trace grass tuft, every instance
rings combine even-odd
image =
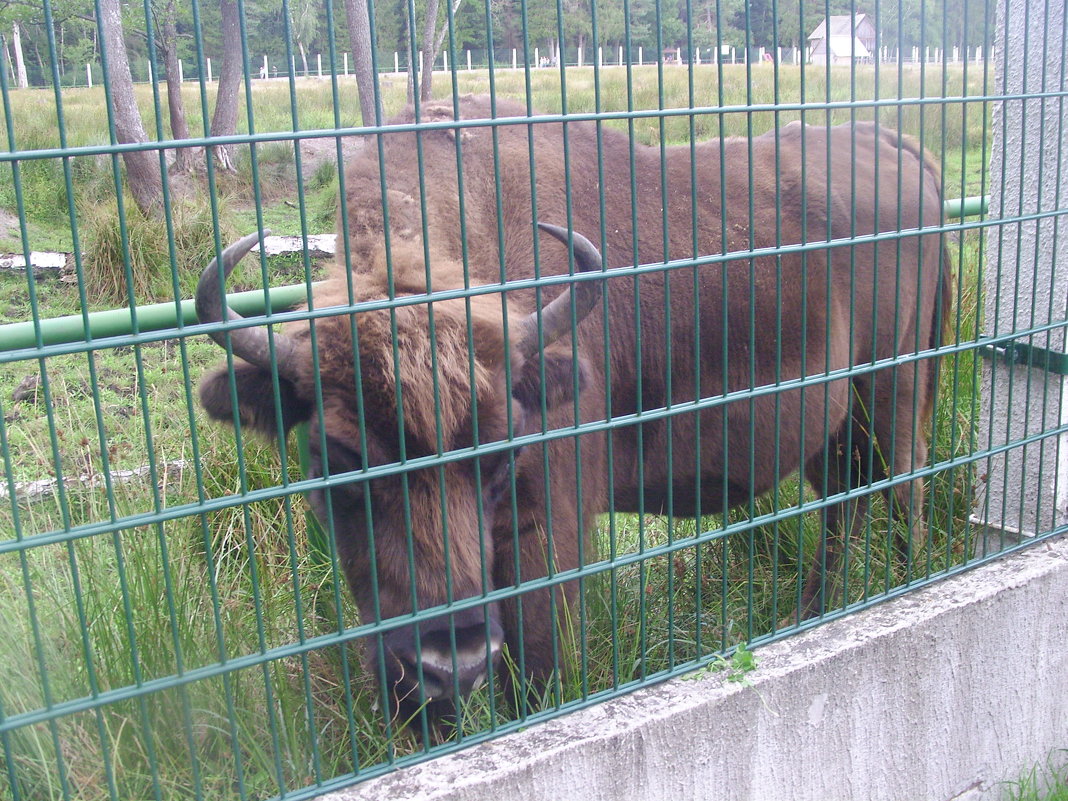
[[[170,230],[162,218],[144,214],[131,202],[125,203],[124,225],[120,224],[111,206],[99,203],[84,203],[80,209],[81,229],[86,245],[83,264],[85,284],[93,289],[94,299],[108,305],[121,306],[192,296],[201,269],[216,255],[216,224],[210,205],[202,200],[181,200],[172,204],[169,210]],[[235,238],[231,228],[222,223],[219,238],[225,245]],[[173,248],[169,246],[169,232],[173,237]],[[228,219],[223,212],[219,220]]]
[[[1006,801],[1068,801],[1068,750],[1061,750],[1050,754],[1044,767],[1036,765],[1018,781],[1005,783],[1002,798]]]

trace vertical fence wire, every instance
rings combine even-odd
[[[922,1],[915,21],[898,5],[746,5],[736,14],[715,2],[589,4],[524,0],[513,9],[445,2],[433,26],[418,3],[369,4],[375,97],[392,120],[361,120],[347,58],[350,4],[287,1],[271,11],[236,0],[240,43],[224,57],[219,8],[198,2],[130,7],[119,35],[129,53],[109,52],[111,0],[95,0],[91,30],[42,6],[44,24],[32,29],[40,90],[16,87],[14,66],[0,70],[3,126],[0,246],[32,262],[48,242],[70,250],[70,277],[0,273],[0,446],[6,466],[0,532],[0,603],[11,626],[11,659],[0,660],[1,798],[306,798],[455,750],[700,667],[740,672],[745,649],[904,593],[1020,546],[973,519],[987,461],[1003,451],[1063,448],[1064,427],[1025,406],[1026,437],[985,448],[1006,422],[981,419],[982,348],[1063,340],[1053,265],[1021,255],[1025,227],[1048,228],[1055,252],[1065,207],[1032,206],[986,174],[997,125],[1005,165],[1010,139],[1039,141],[1017,169],[1038,171],[1037,195],[1062,178],[1062,131],[1010,131],[998,104],[1063,111],[1065,69],[1049,71],[1049,38],[1019,56],[1039,76],[1016,96],[1001,99],[991,56],[996,28],[1042,9]],[[267,242],[214,291],[255,291],[244,320],[196,321],[186,303],[202,267],[238,233],[269,228],[300,241],[294,256],[267,255]],[[239,129],[218,136],[209,118],[220,83],[207,75],[232,56],[241,62]],[[150,129],[141,143],[128,138],[117,74],[125,58],[154,79],[131,88]],[[1049,283],[1048,309],[1021,293],[983,305],[987,257],[1018,286]],[[1008,373],[1009,399],[1046,390],[1055,373],[991,362],[988,374]],[[147,154],[159,178],[158,202],[141,207],[129,153]],[[1001,216],[953,217],[939,201],[991,193]],[[102,47],[91,89],[68,42],[93,35]],[[392,65],[415,65],[434,26],[449,59],[394,75]],[[310,242],[337,218],[334,267],[315,261]],[[194,136],[175,141],[172,91],[184,88]],[[583,273],[583,236],[601,253],[606,273]],[[938,201],[913,146],[941,165]],[[264,332],[264,365],[243,346],[250,331]],[[96,314],[115,305],[127,316],[117,329]],[[567,291],[561,336],[550,301]],[[539,222],[567,230],[564,243],[542,233]],[[223,144],[233,150],[236,172],[215,157]],[[1033,541],[1065,530],[1056,517]],[[944,232],[937,260],[925,243]],[[1056,358],[1028,350],[1031,367]]]

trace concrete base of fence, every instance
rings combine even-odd
[[[1005,787],[1057,749],[1068,749],[1068,539],[1063,536],[891,602],[757,650],[758,666],[745,684],[730,683],[722,673],[671,681],[429,763],[418,765],[326,797],[333,801],[364,799],[547,799],[761,799],[912,799],[972,801],[1001,798]]]

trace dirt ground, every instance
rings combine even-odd
[[[309,179],[315,172],[318,167],[327,162],[337,163],[337,154],[336,139],[328,137],[305,139],[300,141],[300,146],[302,173],[305,180]],[[348,162],[362,146],[364,137],[350,136],[342,138],[342,155],[343,163]]]
[[[17,238],[19,234],[19,221],[18,216],[0,208],[0,239],[13,238]]]

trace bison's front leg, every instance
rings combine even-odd
[[[501,509],[494,533],[494,582],[499,589],[535,583],[540,579],[579,567],[583,531],[595,523],[592,499],[596,497],[594,482],[596,453],[583,462],[583,493],[577,492],[576,483],[557,480],[565,475],[576,476],[574,442],[561,442],[550,446],[550,482],[542,471],[526,470],[531,464],[541,467],[541,448],[532,448],[518,463],[515,490],[518,530],[513,526],[511,513]],[[501,617],[507,652],[498,672],[506,697],[519,713],[536,710],[563,675],[578,638],[576,604],[580,587],[577,580],[549,587],[537,587],[501,602]],[[580,497],[592,513],[583,516],[577,507]]]
[[[537,709],[554,681],[563,677],[557,672],[558,664],[570,644],[564,640],[566,633],[556,627],[576,617],[572,614],[578,591],[577,582],[535,589],[501,602],[502,622],[507,651],[497,674],[506,698],[519,714]],[[544,521],[532,520],[516,534],[510,529],[495,543],[496,585],[501,588],[535,581],[561,569],[574,568],[573,559],[556,553],[558,533],[554,532],[551,556]]]
[[[847,600],[845,578],[841,575],[842,557],[845,542],[854,540],[870,514],[870,495],[864,493],[827,507],[822,513],[823,525],[820,544],[815,553],[811,567],[805,579],[797,612],[785,622],[790,626],[800,620],[825,614],[834,602],[839,587],[842,591],[843,603]],[[805,466],[805,477],[823,498],[861,488],[870,483],[870,437],[862,426],[854,425],[851,436],[840,434],[830,439],[826,451],[811,458]]]

